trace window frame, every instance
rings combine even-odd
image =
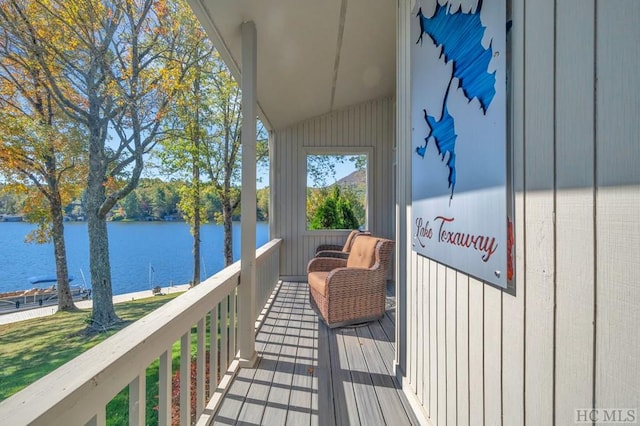
[[[302,234],[307,236],[328,235],[343,235],[347,229],[325,229],[313,230],[309,229],[306,217],[307,185],[308,174],[307,165],[307,157],[315,155],[339,156],[348,155],[366,155],[366,161],[365,173],[366,177],[366,189],[365,222],[362,226],[366,231],[371,228],[371,210],[373,203],[373,169],[372,165],[374,162],[373,158],[374,150],[372,146],[360,146],[358,147],[305,147],[300,150],[300,166],[299,170],[303,171],[304,178],[300,180],[299,191],[299,219],[302,224]]]

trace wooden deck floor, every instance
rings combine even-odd
[[[363,326],[347,327],[331,330],[319,320],[309,304],[307,284],[284,282],[271,310],[256,339],[260,360],[256,369],[241,369],[218,411],[214,424],[279,425],[386,425],[419,424],[393,377],[392,363],[394,356],[394,300],[388,302],[387,315],[382,319]]]

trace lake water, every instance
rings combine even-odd
[[[150,289],[156,285],[167,286],[171,283],[176,285],[188,283],[192,278],[193,262],[192,257],[192,238],[187,224],[180,222],[109,222],[108,227],[113,293],[120,294]],[[1,222],[0,227],[0,292],[28,289],[34,287],[27,279],[33,276],[55,274],[55,265],[53,244],[42,245],[24,242],[24,238],[35,225],[18,222]],[[72,284],[90,286],[87,224],[82,222],[66,222],[65,235],[69,273],[76,277]],[[224,268],[223,245],[223,226],[214,224],[204,224],[201,231],[202,278],[210,276]],[[233,223],[233,243],[234,261],[240,257],[240,223]],[[257,223],[257,248],[268,242],[268,223]]]

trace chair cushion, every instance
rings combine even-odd
[[[348,253],[350,250],[352,245],[355,238],[359,233],[359,231],[355,230],[356,231],[351,231],[351,232],[348,236],[344,245],[342,249],[342,252]]]
[[[347,262],[347,267],[371,268],[375,263],[376,260],[375,251],[379,239],[371,236],[359,236],[354,240]]]
[[[325,297],[326,297],[326,279],[329,273],[330,272],[319,271],[315,271],[317,272],[312,272],[308,274],[308,282],[309,286]]]

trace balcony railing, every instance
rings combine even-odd
[[[201,418],[207,405],[209,412],[222,395],[218,389],[221,382],[230,381],[237,366],[233,361],[237,352],[237,309],[236,292],[240,277],[240,262],[236,262],[205,281],[74,359],[0,404],[0,418],[8,424],[64,425],[77,424],[106,425],[107,404],[128,385],[129,391],[129,425],[146,425],[146,369],[159,359],[158,424],[169,425],[172,421],[172,348],[175,342],[180,341],[179,382],[180,400],[179,407],[180,425],[192,424],[192,358],[195,358],[195,419]],[[256,251],[256,281],[254,311],[256,319],[277,283],[279,276],[279,248],[282,240],[273,240]],[[196,351],[192,354],[192,329],[195,325]],[[205,369],[208,356],[209,360],[208,373]]]

